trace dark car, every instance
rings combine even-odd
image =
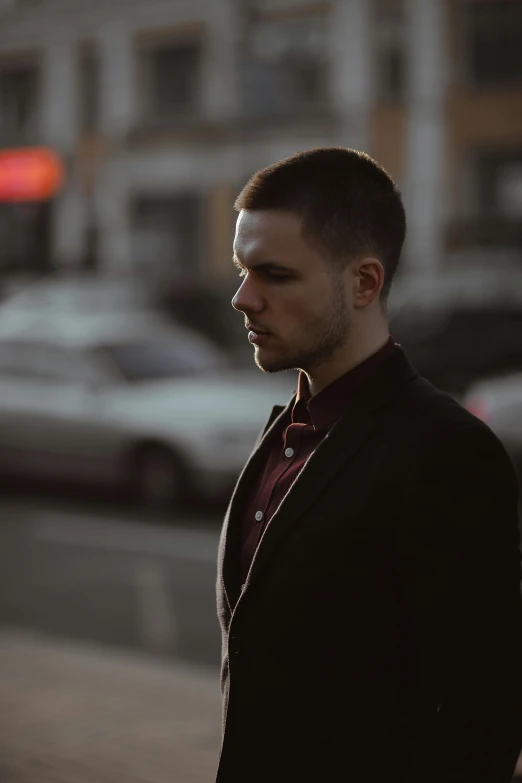
[[[467,270],[399,281],[390,298],[390,333],[403,347],[414,366],[435,385],[459,397],[476,380],[516,370],[522,366],[522,270]]]

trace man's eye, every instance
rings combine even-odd
[[[290,276],[289,275],[279,274],[267,273],[267,275],[271,280],[284,281],[289,280]]]
[[[283,282],[291,279],[291,275],[274,273],[267,270],[258,272],[270,280],[273,281]],[[245,268],[240,268],[238,272],[239,277],[245,277],[249,270]]]

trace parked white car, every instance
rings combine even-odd
[[[102,313],[46,312],[14,307],[0,308],[0,470],[5,474],[126,485],[149,503],[175,502],[190,491],[209,498],[222,493],[234,484],[274,403],[286,404],[296,383],[294,375],[265,376],[257,370],[243,371],[230,367],[226,355],[203,336],[149,313]]]
[[[466,408],[489,425],[502,442],[512,459],[519,476],[522,481],[522,371],[476,382],[468,389],[462,401]]]

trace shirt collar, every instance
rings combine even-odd
[[[315,431],[328,427],[336,421],[344,411],[347,403],[356,390],[362,386],[379,365],[387,359],[396,349],[397,344],[390,335],[387,343],[380,349],[365,360],[331,383],[315,395],[311,396],[307,377],[303,371],[299,372],[297,393],[294,407],[297,419],[301,417],[296,414],[305,404]]]

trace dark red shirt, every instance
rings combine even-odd
[[[255,486],[242,521],[241,542],[241,583],[245,581],[258,544],[265,528],[310,456],[344,411],[353,393],[362,386],[378,366],[392,354],[397,344],[390,336],[388,341],[381,349],[361,363],[331,383],[314,396],[310,395],[308,380],[304,373],[300,371],[295,403],[280,423],[280,433],[276,438],[259,481]]]

